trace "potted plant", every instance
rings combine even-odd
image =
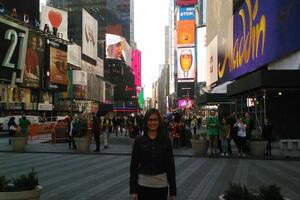
[[[199,134],[197,133],[192,135],[191,143],[192,145],[192,149],[194,150],[194,154],[197,155],[201,155],[206,154],[207,147],[206,149],[207,144],[206,133]]]
[[[27,136],[22,135],[19,128],[17,128],[15,133],[16,134],[10,137],[10,138],[12,149],[12,151],[17,152],[24,152],[27,142],[28,138]]]
[[[242,185],[234,183],[230,183],[229,187],[225,192],[225,194],[219,196],[219,200],[288,200],[288,198],[284,197],[281,193],[281,188],[275,184],[267,186],[259,186],[258,191],[254,189],[249,189],[244,185]]]
[[[6,180],[5,176],[0,176],[0,199],[3,200],[39,200],[41,195],[42,189],[42,185],[41,187],[38,183],[38,178],[33,168],[27,175],[24,174],[17,178],[15,178],[11,180]]]
[[[251,137],[249,141],[249,150],[251,155],[258,156],[263,156],[265,153],[266,148],[267,144],[267,142],[262,136],[261,132],[258,130],[256,129],[252,131]]]
[[[81,119],[77,119],[79,120],[75,122],[75,125],[77,130],[74,138],[77,148],[78,151],[81,152],[85,152],[89,151],[89,149],[91,141],[90,135],[88,135],[88,133],[87,122],[85,118],[81,117],[79,118]]]

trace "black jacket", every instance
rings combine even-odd
[[[138,173],[149,175],[156,175],[164,173],[168,173],[167,174],[170,190],[170,195],[175,196],[177,192],[176,189],[175,171],[175,167],[173,153],[171,143],[168,137],[164,137],[158,138],[151,140],[148,135],[144,135],[136,138],[133,147],[130,169],[130,194],[137,193],[138,177]]]

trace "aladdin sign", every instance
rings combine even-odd
[[[177,6],[184,6],[193,5],[197,4],[197,0],[177,0],[176,3]]]
[[[228,45],[224,56],[219,54],[218,72],[219,84],[236,78],[259,68],[292,52],[300,49],[300,26],[296,26],[295,23],[299,17],[300,5],[298,1],[288,0],[280,0],[275,2],[271,1],[251,0],[246,0],[242,7],[234,13],[232,25],[233,25],[233,34],[229,31],[227,40],[229,41],[233,35],[233,43]]]

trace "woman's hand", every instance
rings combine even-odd
[[[134,200],[138,200],[138,194],[137,193],[133,193],[132,195],[131,193],[131,199]]]

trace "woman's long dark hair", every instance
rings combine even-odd
[[[157,132],[158,134],[157,133],[157,138],[161,141],[165,141],[167,139],[165,131],[163,127],[163,123],[162,118],[158,109],[154,108],[149,108],[151,109],[148,109],[145,115],[144,120],[144,134],[147,135],[148,135],[148,130],[147,123],[149,119],[152,114],[156,114],[158,118],[159,122],[159,124]]]

